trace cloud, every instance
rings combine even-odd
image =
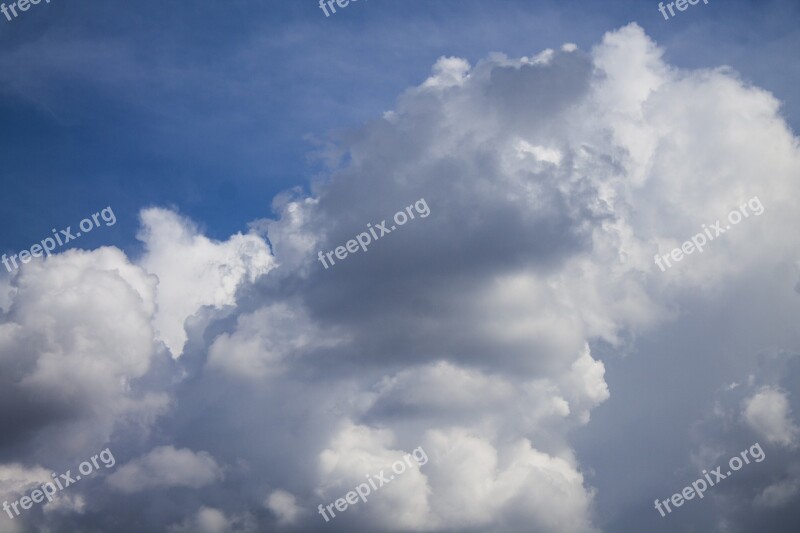
[[[173,525],[168,528],[168,533],[250,533],[254,531],[250,517],[240,518],[229,518],[221,511],[215,508],[203,507],[192,517],[188,518],[181,523]]]
[[[785,288],[796,284],[796,244],[799,145],[780,117],[778,101],[763,90],[745,85],[728,69],[681,71],[665,63],[662,51],[634,24],[609,33],[589,54],[570,46],[516,59],[496,54],[474,64],[453,56],[437,60],[428,79],[402,93],[393,111],[341,138],[348,158],[308,192],[292,191],[275,199],[276,218],[253,221],[251,233],[215,243],[180,215],[156,207],[141,212],[145,256],[132,262],[116,249],[66,253],[27,267],[11,282],[15,289],[8,317],[0,326],[0,376],[8,402],[0,413],[10,425],[18,419],[13,407],[29,406],[25,430],[38,435],[50,426],[83,417],[96,438],[114,439],[136,458],[107,478],[117,491],[92,500],[109,512],[84,518],[99,531],[135,513],[135,527],[152,530],[219,531],[320,528],[323,519],[312,510],[337,498],[419,445],[430,455],[427,465],[411,468],[364,502],[336,516],[333,526],[347,531],[531,529],[555,533],[598,532],[597,497],[617,485],[596,486],[591,464],[583,465],[572,445],[578,427],[601,443],[616,426],[593,426],[594,411],[616,395],[605,379],[614,353],[631,353],[638,338],[691,339],[698,299],[758,317],[761,305],[724,305],[764,270],[763,257],[773,258],[769,277],[757,284],[789,310]],[[723,406],[711,425],[732,422],[736,431],[761,431],[780,442],[794,438],[786,396],[752,386],[730,389],[738,403]],[[653,254],[666,252],[756,193],[767,210],[664,273],[653,264]],[[330,250],[423,197],[431,216],[396,230],[364,252],[324,270],[315,253]],[[149,431],[130,441],[120,418],[135,417]],[[697,406],[691,405],[673,415],[692,419]],[[710,437],[701,450],[727,450]]]
[[[14,290],[11,307],[0,326],[0,399],[5,406],[0,412],[0,423],[18,430],[0,436],[0,443],[10,444],[32,438],[41,460],[55,461],[71,454],[80,455],[105,443],[115,429],[127,422],[145,427],[168,407],[169,398],[166,392],[139,387],[136,381],[145,377],[158,359],[151,321],[155,308],[155,280],[133,264],[118,249],[102,248],[91,252],[75,250],[30,263],[10,280]]]
[[[431,486],[432,506],[441,522],[440,527],[477,528],[496,527],[502,529],[512,529],[525,522],[534,530],[588,532],[596,530],[588,520],[592,503],[592,491],[586,491],[583,477],[576,467],[574,458],[566,451],[559,457],[536,450],[528,439],[522,439],[499,449],[486,437],[462,429],[430,431],[425,447],[430,456],[430,471],[428,478]]]
[[[33,490],[40,489],[46,483],[52,483],[51,471],[40,466],[27,467],[17,463],[0,464],[0,501],[9,503],[16,502],[23,496],[30,496]],[[65,513],[81,515],[86,509],[86,499],[79,493],[58,491],[52,496],[53,501],[44,500],[41,504],[42,512],[56,514]],[[30,509],[25,510],[17,506],[20,513],[18,517],[11,507],[11,511],[14,515],[13,522],[6,518],[7,514],[3,514],[0,521],[0,533],[15,533],[25,531],[23,523],[30,520],[31,515],[38,511]]]
[[[757,443],[761,446],[765,457],[761,462],[750,462],[727,483],[714,488],[714,497],[707,512],[728,522],[732,531],[747,531],[765,523],[778,530],[782,528],[779,510],[789,508],[798,499],[800,483],[800,458],[797,445],[792,444],[797,439],[791,413],[796,407],[796,399],[787,390],[796,390],[800,380],[800,357],[795,353],[772,349],[760,353],[748,375],[737,381],[736,386],[726,385],[717,390],[713,406],[692,429],[693,439],[696,443],[692,466],[683,476],[695,475],[703,469],[713,469],[715,465],[727,465],[730,458]]]
[[[234,304],[236,291],[242,281],[253,282],[258,276],[267,272],[273,267],[272,256],[265,242],[256,235],[233,234],[226,242],[216,242],[202,235],[193,223],[170,211],[158,208],[151,208],[141,211],[142,228],[137,236],[145,245],[146,252],[138,263],[148,272],[156,275],[158,280],[157,303],[158,308],[154,322],[159,338],[165,342],[175,357],[181,356],[185,340],[184,321],[204,306],[221,307]]]
[[[400,528],[405,530],[416,531],[429,529],[432,518],[428,501],[429,489],[426,477],[419,467],[411,466],[401,475],[394,476],[389,470],[390,464],[403,458],[402,450],[392,449],[393,435],[391,431],[374,429],[367,426],[347,424],[333,437],[329,447],[321,452],[318,460],[320,477],[315,493],[326,503],[334,501],[367,480],[367,473],[376,476],[383,472],[395,478],[385,486],[379,486],[371,500],[362,505],[356,505],[334,518],[340,522],[344,519],[351,523],[357,516],[359,522],[379,530],[390,530]]]
[[[296,498],[289,492],[282,490],[274,490],[267,498],[264,505],[277,516],[279,525],[290,525],[296,522],[299,516],[303,513],[303,509],[297,505]]]
[[[206,452],[194,452],[188,449],[177,449],[172,446],[163,446],[155,449],[146,455],[127,463],[109,476],[107,481],[110,486],[119,491],[126,493],[131,493],[153,488],[184,487],[197,489],[220,480],[223,476],[222,470],[213,458]]]
[[[800,479],[795,478],[789,480],[778,482],[767,487],[756,496],[755,503],[758,505],[772,508],[784,505],[794,500],[800,490]]]
[[[307,316],[303,309],[281,303],[277,303],[260,309],[251,314],[238,316],[236,332],[232,334],[224,333],[215,338],[209,349],[207,364],[210,371],[217,372],[247,380],[262,380],[267,377],[275,377],[293,364],[291,358],[308,351],[334,346],[339,342],[332,332],[324,332]]]
[[[323,469],[314,493],[333,498],[401,451],[424,443],[431,457],[412,493],[384,507],[377,502],[348,510],[336,519],[355,529],[480,528],[534,523],[541,531],[592,531],[596,492],[586,479],[568,441],[569,430],[589,423],[591,411],[615,393],[605,382],[606,366],[595,353],[597,345],[625,352],[631,340],[676,320],[684,293],[714,298],[715,290],[747,278],[764,256],[779,256],[796,244],[793,234],[773,229],[796,223],[796,214],[782,199],[798,192],[791,169],[800,163],[794,138],[779,117],[777,101],[768,93],[742,84],[730,70],[680,71],[664,63],[661,50],[634,24],[609,34],[589,55],[570,47],[519,60],[496,55],[473,66],[459,58],[441,58],[427,81],[405,92],[391,112],[347,139],[348,163],[309,196],[286,196],[276,205],[281,217],[255,226],[293,246],[274,249],[278,266],[259,281],[262,314],[287,315],[277,300],[319,326],[336,327],[336,342],[280,358],[285,391],[304,407],[308,390],[296,382],[325,383],[313,400],[326,408],[325,425],[313,433]],[[753,217],[715,243],[714,252],[693,255],[667,273],[654,266],[653,253],[667,251],[757,193],[771,219]],[[369,250],[325,271],[317,262],[316,251],[327,251],[423,196],[432,210],[429,218],[392,233]],[[249,345],[251,376],[273,385],[262,361],[276,362],[275,353],[260,341]],[[469,441],[458,465],[468,464],[473,477],[446,462],[445,441]],[[770,140],[770,159],[753,140],[756,131]],[[309,326],[303,325],[270,338],[302,336]],[[793,262],[784,261],[782,273],[794,283]],[[228,339],[254,328],[243,321]],[[770,175],[768,182],[753,183],[752,175]],[[271,321],[260,314],[257,322],[269,330]],[[290,421],[280,420],[285,432],[296,431]],[[742,138],[726,134],[731,131],[750,132]]]
[[[20,495],[29,494],[31,490],[39,487],[46,482],[53,482],[48,470],[39,466],[29,468],[17,463],[0,465],[0,497],[4,501],[14,501],[19,499]]]
[[[787,393],[773,388],[764,388],[753,396],[745,400],[742,414],[747,424],[762,438],[769,442],[785,446],[795,446],[797,441],[798,429],[792,420]]]

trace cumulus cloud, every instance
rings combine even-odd
[[[207,452],[194,452],[188,449],[177,449],[172,446],[163,446],[155,449],[146,455],[136,459],[124,465],[108,477],[108,484],[113,488],[125,493],[130,493],[152,488],[179,487],[198,488],[211,484],[223,477],[222,469]]]
[[[40,489],[46,483],[52,483],[53,479],[49,470],[40,466],[27,467],[17,463],[0,464],[0,501],[9,503],[16,502],[23,496],[30,496],[33,490]],[[69,514],[80,515],[86,511],[86,501],[82,493],[56,492],[52,497],[52,501],[44,500],[41,504],[43,513],[61,516],[65,513]],[[0,533],[20,533],[25,531],[24,520],[37,511],[23,509],[16,506],[21,515],[17,516],[12,507],[10,511],[14,515],[13,522],[7,519],[7,514],[3,514],[0,521]]]
[[[239,316],[235,333],[231,334],[224,333],[215,338],[209,349],[209,354],[207,364],[210,370],[246,380],[261,380],[267,377],[275,377],[292,364],[291,358],[296,357],[303,352],[336,345],[338,341],[332,332],[322,332],[306,315],[302,308],[279,303],[259,309],[251,314]]]
[[[218,509],[206,507],[202,507],[192,517],[188,518],[179,524],[174,524],[168,528],[168,533],[249,533],[254,532],[252,521],[249,517],[239,518],[230,518]]]
[[[222,242],[216,242],[202,235],[192,222],[168,210],[157,208],[151,208],[141,211],[141,230],[137,237],[144,243],[146,251],[139,263],[147,272],[155,275],[158,279],[157,304],[158,308],[154,322],[158,336],[164,341],[174,356],[181,355],[186,337],[184,321],[204,306],[213,306],[217,308],[233,304],[236,290],[243,280],[252,281],[273,267],[272,256],[266,243],[254,234],[237,234]]]
[[[787,393],[773,388],[765,388],[746,400],[745,400],[742,413],[747,424],[762,438],[769,442],[785,446],[792,446],[796,445],[798,430],[792,419]]]
[[[430,473],[428,477],[431,486],[432,504],[440,521],[439,527],[514,529],[524,522],[536,531],[561,531],[584,532],[598,531],[589,523],[593,492],[585,489],[583,476],[578,470],[573,456],[566,450],[558,457],[536,450],[528,439],[521,439],[499,449],[487,438],[462,429],[433,430],[429,433],[426,448],[430,455]]]
[[[266,507],[277,516],[278,524],[283,525],[290,525],[296,522],[299,516],[303,513],[303,509],[299,507],[294,496],[289,492],[282,490],[275,490],[267,498],[265,502]]]
[[[0,413],[0,422],[6,427],[16,427],[17,431],[4,433],[0,441],[9,444],[31,437],[46,452],[41,457],[53,461],[53,452],[59,456],[84,453],[103,444],[122,421],[147,425],[167,408],[170,399],[165,392],[136,387],[136,380],[145,377],[158,355],[154,341],[151,320],[155,307],[155,279],[133,264],[118,249],[102,248],[91,252],[74,250],[26,265],[11,281],[15,290],[11,306],[0,326],[0,398],[4,406]]]
[[[139,414],[153,434],[129,445],[135,458],[108,477],[110,486],[151,506],[136,519],[151,529],[216,532],[320,527],[323,519],[311,510],[338,497],[420,445],[430,460],[403,473],[369,500],[335,517],[334,527],[350,531],[470,531],[531,529],[556,533],[597,532],[596,487],[570,442],[576,428],[591,426],[593,411],[616,394],[606,382],[606,353],[629,351],[635,340],[674,322],[693,297],[719,298],[723,286],[744,286],[766,257],[776,258],[770,281],[776,290],[796,283],[796,232],[798,214],[790,199],[797,195],[798,146],[770,93],[744,84],[729,69],[681,71],[664,63],[662,50],[635,24],[610,33],[589,53],[570,45],[517,59],[496,54],[472,66],[462,58],[440,58],[429,77],[401,95],[394,110],[346,139],[347,162],[307,195],[297,191],[276,198],[277,219],[253,221],[253,232],[213,243],[186,219],[162,208],[142,211],[143,257],[133,265],[120,251],[70,252],[29,268],[11,282],[15,289],[8,317],[0,326],[0,381],[9,401],[39,407],[42,395],[51,402],[25,419],[35,433],[57,420],[90,413],[100,435],[111,439],[117,416]],[[661,273],[652,260],[756,193],[767,210],[714,242],[712,248]],[[431,216],[392,232],[368,250],[324,270],[315,253],[330,250],[420,198],[426,198]],[[770,388],[749,398],[743,415],[752,429],[782,444],[796,439],[784,395]],[[126,503],[110,494],[104,505],[125,516]],[[187,447],[161,446],[145,454],[157,436]],[[770,491],[764,502],[792,494],[790,486]],[[178,502],[170,488],[198,489]],[[159,338],[179,360],[164,361]]]
[[[595,495],[569,445],[567,432],[590,421],[592,410],[613,395],[605,381],[605,366],[593,352],[598,342],[623,351],[632,339],[676,318],[675,295],[693,291],[711,297],[716,288],[744,277],[763,255],[783,255],[796,241],[790,233],[767,231],[763,219],[753,218],[716,243],[715,252],[692,256],[669,272],[658,271],[652,254],[669,250],[714,218],[758,193],[775,225],[796,221],[796,214],[783,199],[797,192],[791,171],[800,160],[793,136],[779,117],[777,102],[769,93],[744,85],[728,70],[682,72],[664,63],[661,51],[635,24],[611,33],[588,55],[570,46],[519,59],[496,55],[473,66],[459,58],[440,58],[429,78],[400,97],[396,108],[348,142],[350,162],[309,198],[285,196],[277,206],[282,217],[255,224],[285,245],[275,248],[277,267],[260,281],[264,315],[303,317],[293,334],[301,336],[311,323],[337,330],[336,341],[326,346],[307,344],[300,351],[280,341],[285,333],[269,335],[279,349],[266,345],[244,318],[234,334],[224,333],[211,357],[219,362],[225,352],[250,363],[240,382],[271,378],[276,370],[293,380],[325,380],[328,386],[316,396],[331,418],[352,421],[313,435],[323,451],[315,494],[331,498],[406,449],[424,442],[432,460],[419,474],[387,490],[384,502],[351,508],[338,519],[353,527],[421,529],[507,527],[533,523],[542,531],[593,531]],[[314,252],[330,250],[349,239],[368,222],[379,222],[421,196],[432,209],[424,224],[404,227],[363,253],[323,271]],[[762,147],[723,132],[756,130],[771,139],[773,159],[765,160]],[[446,450],[465,442],[459,461],[448,462]],[[303,299],[286,298],[285,285],[298,286]],[[752,174],[771,176],[754,190]],[[260,315],[257,322],[270,330],[272,320]]]
[[[329,448],[322,451],[319,457],[319,482],[316,492],[323,500],[332,501],[365,481],[367,474],[377,475],[383,471],[395,478],[389,485],[381,486],[367,505],[356,505],[345,514],[336,518],[352,521],[354,515],[361,518],[360,522],[380,530],[402,529],[414,531],[429,529],[431,517],[428,501],[429,488],[425,476],[417,466],[412,466],[401,475],[393,476],[388,468],[394,462],[402,459],[404,452],[392,448],[394,437],[391,431],[347,424],[333,438]]]

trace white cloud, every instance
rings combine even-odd
[[[303,512],[303,509],[298,506],[296,499],[291,493],[280,489],[272,492],[267,498],[264,505],[277,516],[279,524],[284,525],[292,525]]]
[[[473,66],[453,58],[439,60],[429,80],[404,94],[388,120],[366,128],[348,145],[352,163],[318,190],[313,202],[297,202],[286,216],[300,236],[318,232],[318,248],[327,250],[397,209],[403,197],[425,197],[432,210],[423,229],[405,228],[351,261],[318,274],[310,267],[306,302],[316,320],[348,327],[352,335],[334,350],[348,397],[329,400],[338,418],[363,419],[381,430],[370,431],[357,423],[368,450],[329,443],[321,457],[325,475],[318,489],[327,495],[387,460],[395,435],[426,442],[431,468],[422,471],[430,496],[412,501],[425,521],[402,523],[408,528],[534,523],[542,531],[592,531],[594,490],[586,484],[568,442],[568,428],[589,422],[591,411],[612,394],[605,381],[605,364],[594,357],[587,345],[601,340],[620,352],[630,340],[677,317],[674,301],[687,293],[711,298],[726,284],[735,284],[757,269],[762,257],[789,257],[797,239],[792,232],[774,230],[796,226],[798,216],[785,200],[799,193],[793,171],[800,161],[794,137],[777,115],[777,102],[768,93],[745,86],[727,70],[684,72],[663,63],[662,52],[635,24],[611,33],[587,56],[570,47],[541,54],[535,61],[494,56]],[[653,264],[653,254],[667,251],[757,193],[771,217],[755,217],[665,273]],[[380,529],[395,523],[391,509],[382,519],[354,506],[365,527]],[[441,467],[447,441],[467,442],[459,460]],[[753,183],[752,175],[770,177]],[[375,180],[376,167],[386,178]]]
[[[209,507],[202,507],[196,512],[194,516],[188,518],[181,523],[173,525],[168,528],[169,533],[254,533],[255,531],[252,521],[249,517],[228,517],[225,513],[218,509]]]
[[[132,384],[147,373],[156,355],[151,322],[155,307],[155,279],[133,264],[116,248],[103,248],[90,252],[74,250],[26,265],[11,281],[15,289],[12,306],[5,322],[0,323],[0,383],[7,396],[8,411],[0,413],[0,417],[18,416],[23,413],[56,439],[42,439],[41,445],[55,453],[80,453],[105,443],[115,427],[127,421],[139,420],[146,426],[159,414],[164,413],[169,401],[167,395],[159,391],[145,392],[134,390]]]
[[[315,492],[317,496],[327,502],[340,497],[368,479],[367,474],[376,476],[383,470],[386,479],[395,476],[387,485],[381,486],[370,496],[367,502],[353,505],[342,514],[348,517],[356,515],[373,529],[382,531],[401,529],[410,531],[427,530],[435,517],[431,515],[428,502],[429,488],[424,474],[414,462],[403,474],[394,476],[390,470],[392,463],[402,459],[406,452],[392,448],[393,434],[386,430],[377,430],[364,426],[345,424],[333,438],[328,447],[318,456],[320,478]],[[337,515],[336,520],[342,519]]]
[[[769,442],[783,446],[795,446],[797,443],[798,429],[792,420],[788,397],[786,392],[772,388],[766,387],[745,401],[742,414],[747,424],[762,438]]]
[[[50,471],[40,466],[32,467],[26,467],[20,464],[13,463],[9,464],[0,464],[0,499],[3,501],[16,501],[20,496],[25,494],[47,482],[52,482]]]
[[[424,367],[404,370],[396,375],[384,378],[379,386],[375,399],[379,404],[389,405],[394,409],[404,407],[425,413],[435,411],[466,411],[473,415],[479,410],[512,400],[515,390],[502,378],[487,376],[475,370],[459,368],[448,362],[441,361]]]
[[[40,466],[26,467],[20,464],[0,464],[0,502],[16,502],[23,496],[29,496],[33,490],[40,489],[46,483],[52,483],[51,471]],[[52,495],[53,501],[44,500],[41,504],[44,513],[66,512],[79,514],[84,512],[86,504],[85,499],[81,493],[76,491],[59,491]],[[0,522],[0,533],[14,533],[25,530],[15,525],[23,522],[32,511],[23,509],[18,506],[19,516],[15,514],[13,523],[6,519],[7,513],[3,513]]]
[[[168,210],[156,208],[142,210],[141,216],[142,228],[137,237],[145,243],[146,251],[140,262],[146,271],[157,276],[159,283],[157,294],[158,308],[154,322],[159,338],[163,340],[176,358],[181,354],[187,337],[184,328],[185,320],[206,305],[218,308],[233,304],[236,290],[243,281],[253,282],[258,276],[270,270],[274,265],[268,246],[261,238],[254,234],[236,234],[224,242],[216,242],[202,235],[192,222]]]
[[[107,478],[107,483],[116,490],[126,493],[132,493],[152,488],[176,487],[199,488],[209,485],[222,479],[223,475],[222,470],[211,455],[205,452],[196,452],[186,449],[176,449],[172,446],[163,446],[155,449],[146,455],[130,462],[118,469]]]
[[[457,528],[484,527],[498,528],[524,522],[533,530],[547,532],[565,531],[574,532],[596,531],[587,520],[592,500],[592,491],[585,491],[583,476],[577,471],[574,458],[567,454],[559,458],[536,450],[526,438],[499,449],[495,448],[487,439],[459,429],[430,431],[425,446],[430,458],[428,479],[431,486],[431,506],[444,525]]]
[[[463,84],[468,75],[470,68],[469,64],[465,59],[454,57],[442,57],[438,59],[433,68],[433,75],[426,80],[421,86],[425,88],[446,88]]]

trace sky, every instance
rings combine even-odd
[[[193,2],[191,7],[147,0],[133,3],[46,0],[0,20],[0,152],[5,202],[0,215],[0,480],[0,503],[13,504],[67,471],[93,470],[43,502],[0,511],[0,533],[79,531],[241,533],[272,531],[595,532],[796,531],[800,494],[800,270],[798,216],[800,4],[789,0],[700,2],[666,20],[653,1],[358,0],[327,15],[313,0]],[[725,481],[669,500],[719,466]],[[728,460],[747,451],[739,471]],[[392,481],[369,486],[384,470]]]

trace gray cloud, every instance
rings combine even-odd
[[[223,478],[223,471],[213,458],[206,452],[195,453],[187,449],[176,449],[172,446],[163,446],[155,449],[144,456],[133,460],[118,469],[108,477],[108,484],[115,489],[125,493],[137,492],[148,489],[167,487],[178,487],[199,488],[213,483]]]

